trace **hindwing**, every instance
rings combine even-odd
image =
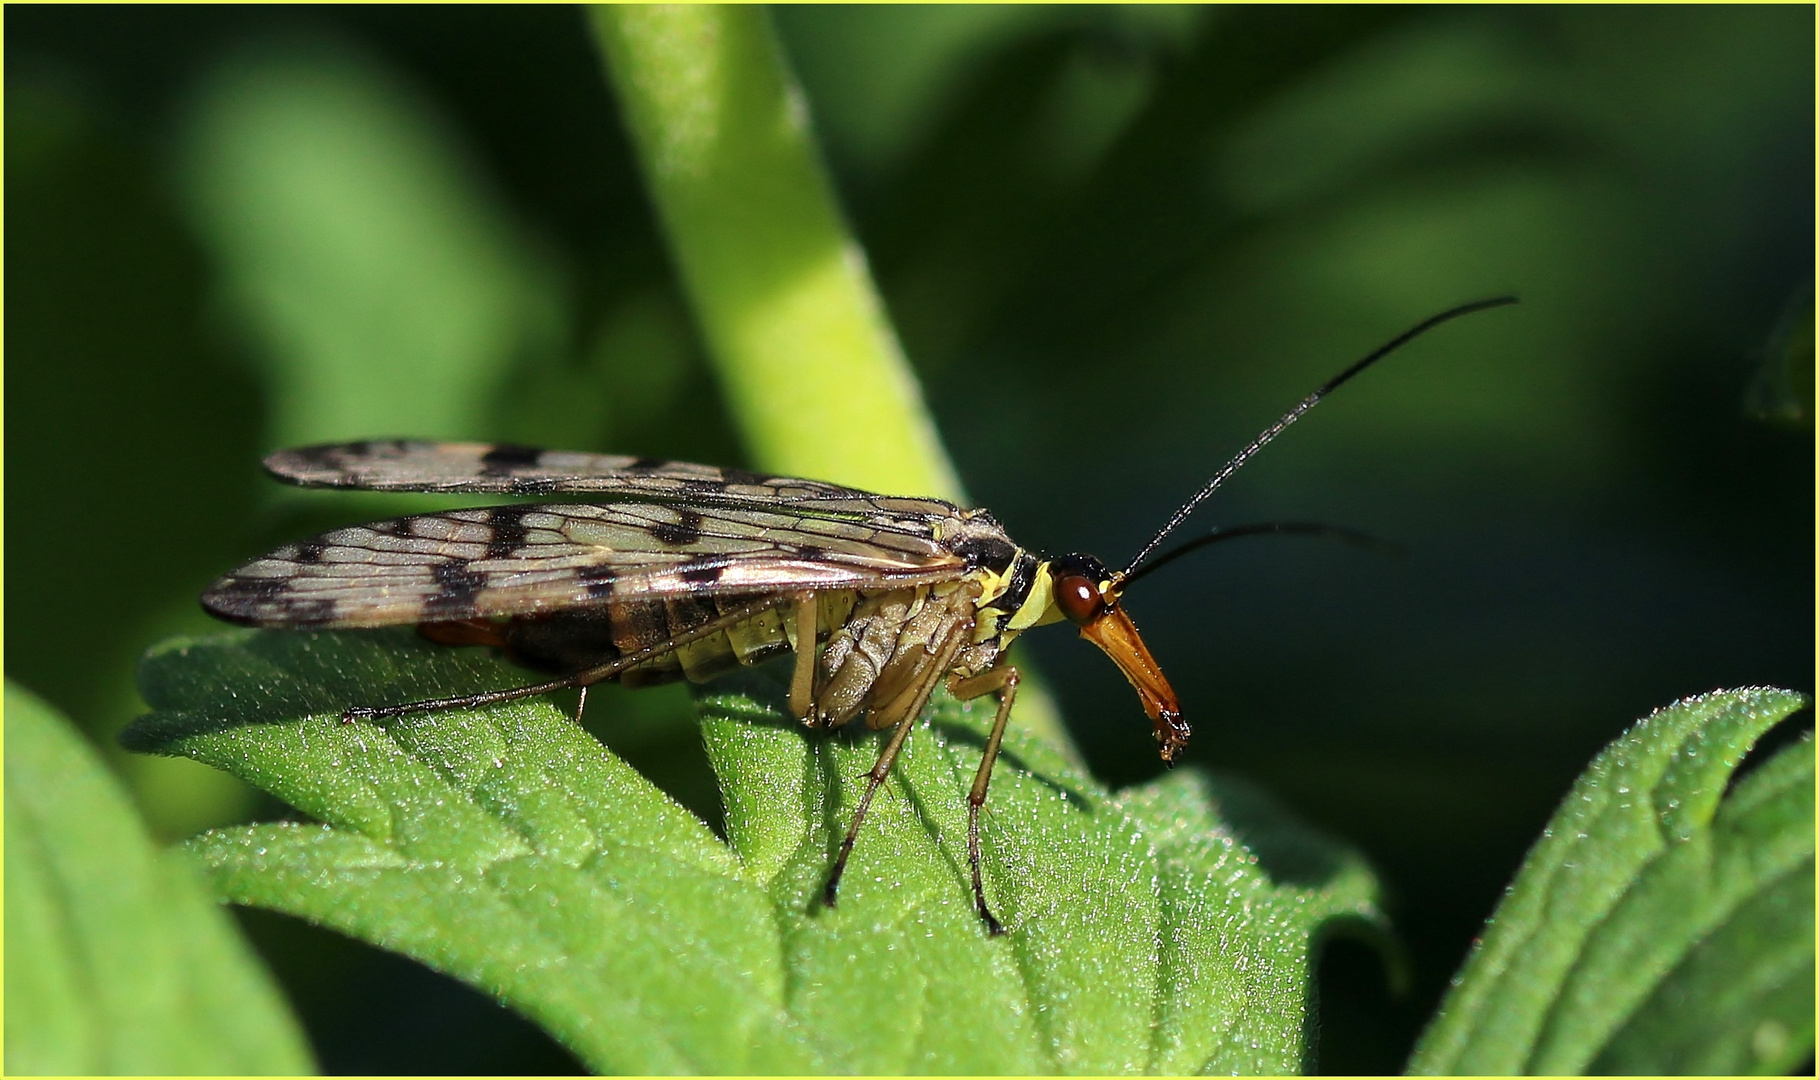
[[[900,514],[952,516],[958,508],[940,499],[880,495],[827,482],[658,459],[531,448],[507,444],[457,443],[410,440],[369,440],[284,450],[269,455],[263,464],[274,477],[300,486],[384,491],[535,495],[574,493],[599,495],[613,501],[651,501],[710,507],[790,508],[823,515],[877,518],[883,523]]]

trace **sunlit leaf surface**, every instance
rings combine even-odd
[[[912,739],[868,819],[835,910],[818,903],[829,861],[878,746],[875,735],[806,735],[780,711],[779,687],[762,674],[738,677],[702,697],[703,734],[724,794],[724,839],[650,784],[546,700],[344,726],[341,707],[510,684],[524,675],[471,652],[435,649],[405,634],[240,633],[168,643],[146,660],[141,687],[156,709],[127,733],[133,748],[188,756],[231,770],[294,805],[306,819],[212,831],[190,844],[227,898],[300,916],[408,955],[486,990],[537,1021],[601,1071],[1292,1072],[1308,1066],[1310,945],[1323,926],[1379,924],[1373,878],[1356,855],[1299,827],[1257,793],[1186,768],[1155,784],[1116,794],[1101,789],[1044,744],[1013,732],[999,765],[986,815],[987,888],[1010,933],[990,938],[971,907],[965,876],[965,792],[980,753],[990,707],[941,700]]]

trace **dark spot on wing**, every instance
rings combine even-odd
[[[703,585],[715,583],[721,578],[726,568],[724,561],[717,558],[712,561],[698,563],[684,568],[681,572],[682,579],[690,584]]]
[[[510,480],[509,493],[521,495],[535,495],[556,493],[562,491],[565,477],[517,477]]]
[[[604,599],[613,595],[615,588],[616,571],[610,565],[600,564],[599,565],[579,567],[575,572],[576,581],[582,585],[590,599]]]
[[[303,627],[320,625],[335,622],[336,604],[331,600],[319,598],[305,600],[297,600],[287,603],[282,620],[261,619],[260,622],[281,622],[285,625]]]
[[[218,618],[243,625],[294,627],[319,625],[334,621],[335,602],[321,598],[299,599],[292,594],[286,579],[228,577],[217,582],[200,598],[204,610]]]
[[[644,457],[640,457],[629,463],[626,467],[626,471],[635,472],[651,472],[661,469],[667,465],[666,460]]]
[[[339,467],[343,448],[338,444],[319,444],[289,450],[282,452],[287,456],[296,458],[313,465],[324,468]]]
[[[291,579],[265,578],[236,578],[236,585],[248,594],[276,600],[289,596],[294,592]]]
[[[433,565],[432,576],[438,592],[424,604],[424,615],[427,620],[467,617],[473,613],[476,599],[486,582],[486,575],[472,570],[465,561],[447,561]]]
[[[678,518],[676,522],[657,522],[650,526],[650,533],[663,544],[676,547],[684,547],[696,543],[701,537],[702,514],[690,509],[681,508],[677,510]]]
[[[261,605],[279,601],[289,592],[289,581],[285,578],[228,576],[217,581],[202,596],[203,607],[213,613],[232,618],[243,617],[244,609],[252,605]]]
[[[514,469],[536,466],[543,453],[540,449],[513,444],[496,444],[480,457],[482,474],[489,477],[508,477]]]
[[[328,545],[319,538],[303,542],[295,546],[294,552],[288,555],[289,561],[302,565],[313,565],[321,562]]]
[[[811,544],[795,545],[795,551],[798,556],[809,561],[817,561],[825,558],[827,554],[827,549],[821,545]]]
[[[523,520],[534,508],[526,506],[503,506],[490,509],[485,522],[493,534],[488,542],[485,557],[494,559],[505,558],[517,553],[523,548],[529,531]]]

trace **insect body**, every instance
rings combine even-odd
[[[220,578],[201,598],[208,612],[231,621],[272,628],[339,629],[410,625],[439,643],[490,645],[555,677],[529,686],[459,697],[347,710],[345,720],[489,704],[612,680],[635,686],[685,677],[696,681],[793,651],[789,708],[810,728],[838,728],[862,716],[871,729],[890,730],[823,891],[830,906],[865,814],[921,710],[939,684],[963,700],[995,693],[999,704],[969,799],[968,850],[975,904],[992,933],[1003,932],[985,900],[980,861],[979,814],[1019,681],[1003,649],[1025,629],[1066,620],[1107,653],[1136,689],[1166,762],[1174,763],[1191,734],[1171,688],[1120,602],[1141,561],[1249,456],[1336,386],[1397,345],[1439,321],[1507,299],[1465,306],[1435,317],[1346,370],[1258,437],[1178,512],[1124,571],[1111,571],[1091,555],[1040,556],[1016,545],[989,513],[930,498],[881,495],[818,481],[649,459],[482,444],[387,440],[318,446],[275,453],[264,464],[277,478],[303,486],[385,491],[587,496],[597,501],[452,510],[336,530],[277,550]]]

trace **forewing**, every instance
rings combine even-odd
[[[340,529],[277,550],[222,577],[202,596],[203,607],[221,618],[252,625],[292,628],[357,628],[486,617],[509,617],[576,609],[622,599],[907,585],[950,579],[965,570],[965,561],[937,542],[943,519],[902,513],[872,524],[778,510],[722,510],[621,502],[514,506],[457,510]]]
[[[788,506],[827,515],[863,517],[878,513],[953,513],[954,507],[940,500],[883,496],[820,481],[767,475],[744,470],[637,457],[539,449],[506,444],[375,440],[278,451],[265,458],[266,469],[278,478],[301,486],[387,491],[540,495],[577,492],[602,495],[613,501],[634,500],[734,508]]]

